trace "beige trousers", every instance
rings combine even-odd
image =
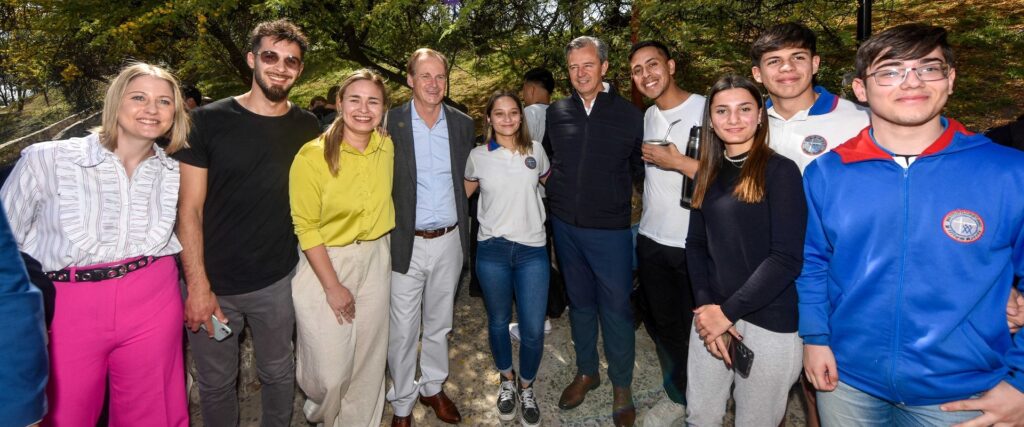
[[[353,323],[340,325],[327,302],[323,289],[312,268],[305,257],[301,257],[292,285],[292,295],[295,307],[297,336],[296,343],[297,371],[296,380],[307,398],[303,410],[308,420],[322,426],[379,426],[383,414],[385,370],[388,345],[391,263],[390,258],[390,237],[386,235],[378,240],[353,243],[343,247],[327,247],[328,255],[341,283],[354,295],[356,315]]]

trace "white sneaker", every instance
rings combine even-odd
[[[551,323],[549,319],[546,319],[544,325],[544,334],[546,335],[550,333],[552,329]]]
[[[639,425],[643,427],[670,427],[676,425],[685,418],[685,406],[674,402],[668,396],[663,395],[661,399],[649,410],[642,415],[642,421]]]

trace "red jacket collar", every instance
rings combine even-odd
[[[839,155],[843,163],[850,163],[878,159],[891,159],[892,155],[881,148],[873,139],[871,135],[872,127],[868,126],[861,131],[858,135],[837,147],[833,150]],[[961,123],[953,119],[945,119],[949,122],[941,135],[928,147],[919,156],[926,156],[940,152],[950,145],[956,133],[967,135],[973,135]]]

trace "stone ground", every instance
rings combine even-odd
[[[487,342],[486,318],[482,299],[471,297],[468,291],[468,281],[464,281],[456,299],[454,326],[450,339],[451,373],[445,387],[446,393],[453,399],[463,415],[463,426],[502,426],[494,408],[498,374],[494,369]],[[542,426],[611,426],[611,385],[604,374],[607,366],[602,358],[602,386],[589,393],[585,402],[574,410],[562,411],[556,407],[562,388],[570,382],[575,374],[574,355],[567,314],[560,318],[552,319],[552,331],[545,339],[545,352],[535,386],[542,413]],[[636,333],[636,356],[633,388],[634,400],[638,408],[638,419],[664,395],[660,385],[660,370],[653,343],[643,327]],[[243,350],[242,371],[240,380],[241,426],[258,426],[260,414],[259,383],[248,351]],[[788,411],[785,424],[789,426],[804,426],[803,404],[793,389],[790,394]],[[426,407],[418,404],[413,413],[416,426],[446,426]],[[304,418],[301,409],[304,398],[297,388],[292,426],[299,427],[312,426]],[[192,426],[202,426],[198,405],[198,390],[192,386],[190,398]],[[392,410],[387,404],[381,425],[390,426]],[[726,426],[732,426],[731,410],[725,421]],[[243,347],[251,346],[251,340],[243,339]],[[518,352],[518,345],[514,345],[513,351]]]

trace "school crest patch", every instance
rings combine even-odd
[[[949,212],[944,217],[942,226],[946,235],[957,242],[966,243],[971,243],[977,241],[984,234],[984,223],[981,217],[975,212],[963,209],[958,209]]]
[[[828,145],[827,140],[823,137],[819,135],[810,135],[805,137],[801,145],[801,148],[804,153],[811,156],[816,156],[822,154],[827,149]]]

